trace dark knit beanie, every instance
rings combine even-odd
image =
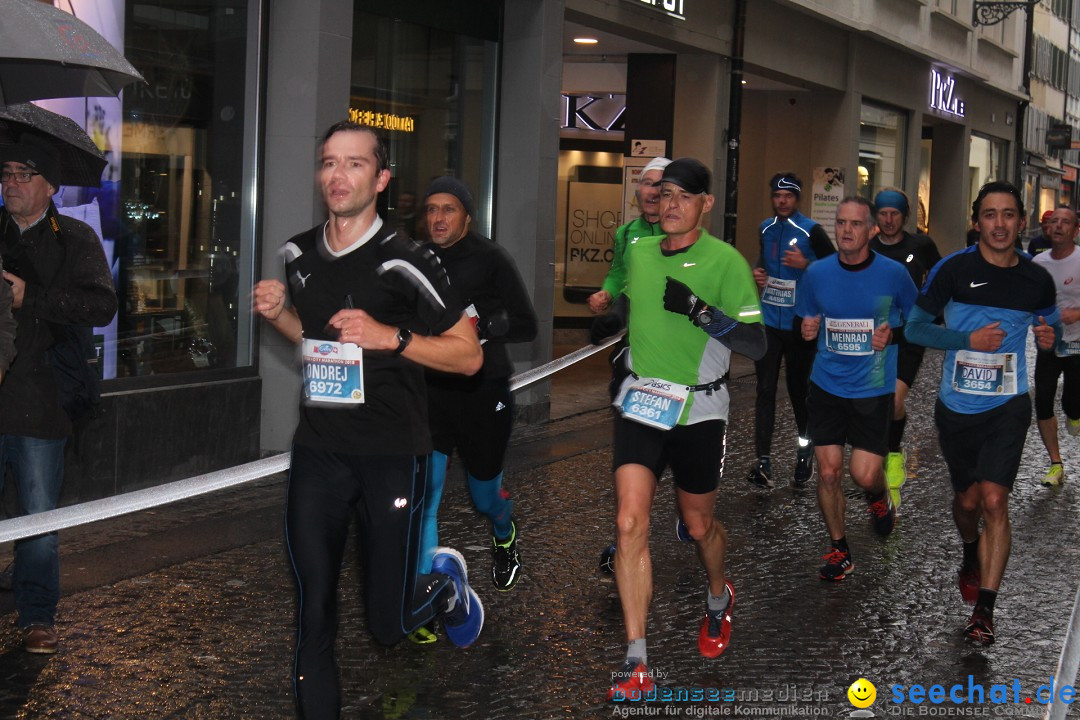
[[[461,203],[467,215],[474,216],[472,195],[466,185],[461,181],[456,178],[449,176],[437,178],[430,183],[426,191],[424,199],[425,204],[433,194],[446,193],[455,196]]]

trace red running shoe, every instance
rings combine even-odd
[[[969,568],[961,568],[958,573],[958,583],[960,592],[965,603],[972,605],[976,603],[981,583],[981,574],[979,568],[976,566]]]
[[[732,583],[728,580],[725,584],[730,599],[727,607],[722,611],[717,612],[707,611],[700,630],[698,640],[698,647],[700,652],[704,657],[711,658],[717,657],[725,651],[730,643],[731,629],[731,615],[734,605],[735,595]]]
[[[994,643],[995,638],[993,626],[993,620],[991,614],[981,607],[976,607],[964,631],[965,637],[984,646],[988,646]]]
[[[645,664],[636,659],[628,659],[619,670],[612,674],[612,683],[607,695],[607,701],[641,701],[643,697],[655,691],[655,685]]]

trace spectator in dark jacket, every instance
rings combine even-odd
[[[81,325],[101,326],[108,323],[116,312],[117,301],[109,267],[99,239],[89,225],[59,214],[51,199],[59,185],[61,166],[58,152],[49,141],[25,132],[15,144],[0,146],[1,180],[4,206],[0,211],[0,247],[6,291],[9,284],[16,330],[16,357],[0,388],[0,484],[8,466],[16,483],[21,514],[33,514],[56,508],[63,480],[64,448],[73,426],[62,406],[53,368],[47,363],[47,351],[64,333],[64,326]],[[13,590],[24,647],[29,653],[54,654],[59,647],[53,626],[59,595],[58,534],[52,533],[16,542]]]

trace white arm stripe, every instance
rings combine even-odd
[[[427,292],[436,303],[441,307],[445,309],[446,305],[439,294],[429,280],[425,274],[420,271],[417,267],[407,261],[400,259],[394,259],[383,263],[379,269],[379,273],[396,270],[403,272],[408,279]]]
[[[290,263],[302,255],[302,252],[296,244],[292,242],[287,242],[282,246],[281,250],[285,263]]]

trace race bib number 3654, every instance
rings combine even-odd
[[[365,403],[363,376],[363,351],[356,344],[304,339],[303,346],[304,396],[306,400],[319,403],[360,404]]]
[[[1015,353],[985,353],[962,350],[956,352],[952,381],[952,386],[957,392],[978,395],[1014,395],[1017,391],[1017,375],[1016,368],[1017,358]]]

